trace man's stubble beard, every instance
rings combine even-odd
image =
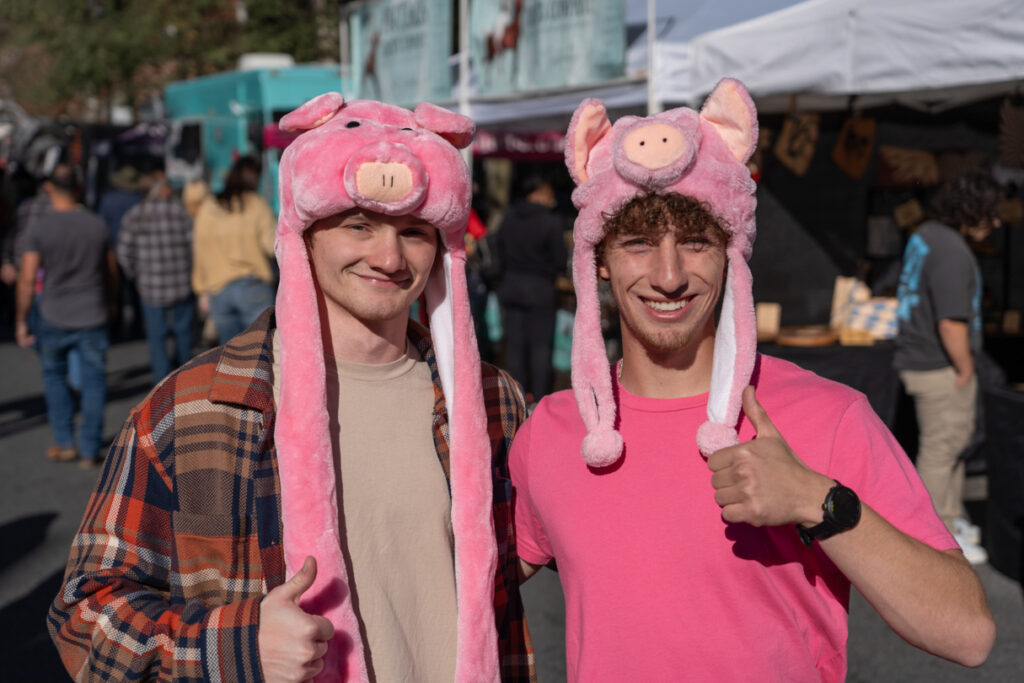
[[[677,351],[687,347],[692,342],[699,330],[693,327],[683,330],[674,329],[666,330],[657,330],[643,329],[643,326],[634,326],[628,316],[621,316],[623,326],[628,329],[636,341],[649,352],[660,353],[665,353]]]

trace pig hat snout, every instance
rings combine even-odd
[[[344,186],[357,205],[393,215],[399,215],[410,212],[423,202],[428,184],[428,174],[422,161],[406,146],[389,142],[380,142],[358,149],[346,164],[344,172]]]
[[[600,100],[586,99],[578,107],[569,126],[566,143],[566,163],[577,186],[572,196],[579,213],[574,226],[573,276],[577,299],[572,355],[572,386],[587,433],[580,450],[587,464],[598,468],[614,463],[622,455],[623,441],[615,426],[617,412],[600,324],[600,307],[598,303],[596,249],[604,235],[604,221],[637,196],[650,193],[679,193],[707,203],[728,233],[726,282],[716,339],[706,421],[697,432],[697,444],[704,455],[737,442],[737,428],[744,387],[749,383],[756,357],[756,336],[749,260],[756,231],[754,217],[756,187],[745,164],[756,147],[758,131],[755,107],[743,84],[733,79],[722,79],[699,112],[684,107],[645,117],[624,116],[612,125]]]
[[[621,177],[640,187],[657,188],[667,187],[678,180],[688,171],[694,160],[700,143],[700,132],[695,120],[687,118],[672,124],[641,119],[630,125],[622,126],[615,134],[614,146],[622,152],[613,156],[614,167]]]

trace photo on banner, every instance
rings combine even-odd
[[[620,0],[470,0],[470,49],[476,94],[483,96],[579,87],[623,77],[625,52],[624,3]]]
[[[448,63],[453,43],[453,3],[449,0],[372,0],[353,9],[348,16],[352,69],[358,99],[372,99],[408,107],[424,101],[444,101],[451,98],[451,75]]]

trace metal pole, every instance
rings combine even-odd
[[[349,11],[342,7],[339,10],[339,69],[340,85],[339,90],[346,98],[351,94],[346,89],[345,77],[347,73],[351,81],[351,65],[352,63],[349,42]]]
[[[647,0],[647,93],[648,97],[647,108],[648,115],[652,115],[662,111],[662,103],[657,99],[656,84],[655,59],[656,25],[656,0]]]
[[[460,113],[465,116],[470,116],[469,90],[469,23],[468,19],[469,5],[469,0],[459,0],[459,89],[458,104]],[[461,151],[472,176],[473,162],[472,147],[472,145]]]

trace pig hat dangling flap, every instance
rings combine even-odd
[[[319,560],[316,580],[299,603],[307,612],[323,615],[336,626],[318,681],[368,680],[364,651],[340,545],[339,510],[326,399],[325,363],[315,288],[303,234],[315,221],[357,207],[388,215],[412,215],[438,228],[442,257],[428,278],[425,293],[432,340],[449,420],[450,474],[457,588],[457,681],[499,681],[499,672],[493,594],[497,555],[492,516],[491,450],[482,398],[479,357],[468,305],[463,238],[468,219],[472,185],[468,169],[458,150],[471,143],[475,127],[470,119],[424,102],[413,111],[371,101],[345,102],[341,94],[327,92],[280,119],[283,130],[303,131],[282,154],[279,180],[281,209],[275,247],[281,274],[276,310],[281,349],[280,397],[274,430],[281,486],[284,555],[288,576],[298,571],[308,554]]]
[[[756,231],[754,217],[756,187],[745,164],[756,147],[758,131],[755,107],[743,84],[733,79],[722,79],[699,111],[680,107],[644,118],[627,115],[612,125],[601,102],[592,98],[582,102],[574,114],[566,136],[566,163],[577,186],[571,198],[579,211],[574,228],[573,276],[577,299],[572,355],[572,388],[587,431],[581,450],[587,464],[601,468],[617,461],[623,450],[622,436],[615,430],[616,408],[601,330],[597,286],[596,248],[604,236],[605,217],[616,213],[636,196],[651,193],[679,193],[707,203],[728,233],[726,282],[715,345],[707,421],[698,429],[697,444],[704,455],[738,442],[737,430],[743,390],[750,380],[756,356],[756,331],[749,260]]]

